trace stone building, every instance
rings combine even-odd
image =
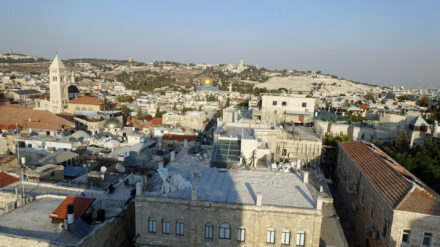
[[[147,192],[142,193],[138,191],[135,202],[137,246],[281,246],[285,245],[319,247],[322,217],[322,204],[327,200],[313,193],[308,184],[308,174],[302,175],[298,173],[278,173],[267,171],[230,170],[225,171],[214,168],[205,168],[198,166],[187,166],[171,165],[160,175],[166,179],[153,178],[153,182]]]
[[[315,103],[316,99],[314,98],[308,98],[304,96],[280,95],[264,94],[261,98],[258,106],[253,109],[253,113],[252,118],[256,123],[271,124],[275,123],[291,122],[303,124],[308,124],[313,122],[314,116]]]
[[[440,246],[440,195],[433,190],[375,146],[369,143],[361,141],[339,143],[338,163],[334,180],[338,196],[348,209],[345,213],[353,226],[346,234],[353,240],[354,246],[403,246],[407,247],[418,246],[429,247]]]

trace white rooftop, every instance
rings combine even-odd
[[[287,173],[267,171],[245,170],[232,169],[225,171],[220,171],[216,168],[209,168],[193,165],[185,166],[172,164],[167,166],[169,176],[179,174],[197,188],[197,200],[204,201],[235,204],[248,204],[255,205],[257,193],[262,193],[263,200],[262,201],[263,205],[267,205],[300,208],[315,208],[316,202],[313,198],[312,194],[307,185],[303,183],[301,175],[297,173]],[[160,189],[163,182],[158,175],[153,181],[154,188],[152,192],[145,192],[146,195],[150,196],[191,200],[191,189],[181,190],[177,190],[172,193],[162,194]],[[194,172],[200,173],[200,177],[192,176]]]

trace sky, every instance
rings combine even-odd
[[[212,1],[168,0],[152,1],[114,1],[110,0],[78,1],[44,1],[0,0],[0,53],[5,53],[12,49],[17,52],[51,59],[57,51],[62,59],[77,58],[93,58],[126,59],[130,57],[137,61],[149,62],[156,61],[173,61],[187,63],[238,63],[241,57],[246,64],[275,69],[319,70],[348,79],[379,85],[403,85],[409,87],[440,86],[440,81],[437,70],[440,66],[440,1],[373,0],[365,1],[260,1],[256,0]]]

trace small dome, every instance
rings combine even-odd
[[[202,84],[205,85],[212,85],[213,83],[213,82],[212,78],[211,78],[207,76],[208,77],[204,77],[202,81]]]
[[[122,124],[120,120],[114,117],[110,117],[112,118],[107,119],[104,124],[104,127],[108,129],[111,129],[122,128]]]
[[[79,92],[78,88],[74,85],[70,85],[69,87],[68,85],[68,93],[79,93]]]

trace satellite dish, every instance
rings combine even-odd
[[[103,166],[100,168],[101,173],[102,171],[104,174],[107,170],[107,167]]]
[[[117,163],[115,167],[116,171],[118,171],[120,173],[124,173],[126,169],[125,168],[123,165],[118,163],[118,165]]]

